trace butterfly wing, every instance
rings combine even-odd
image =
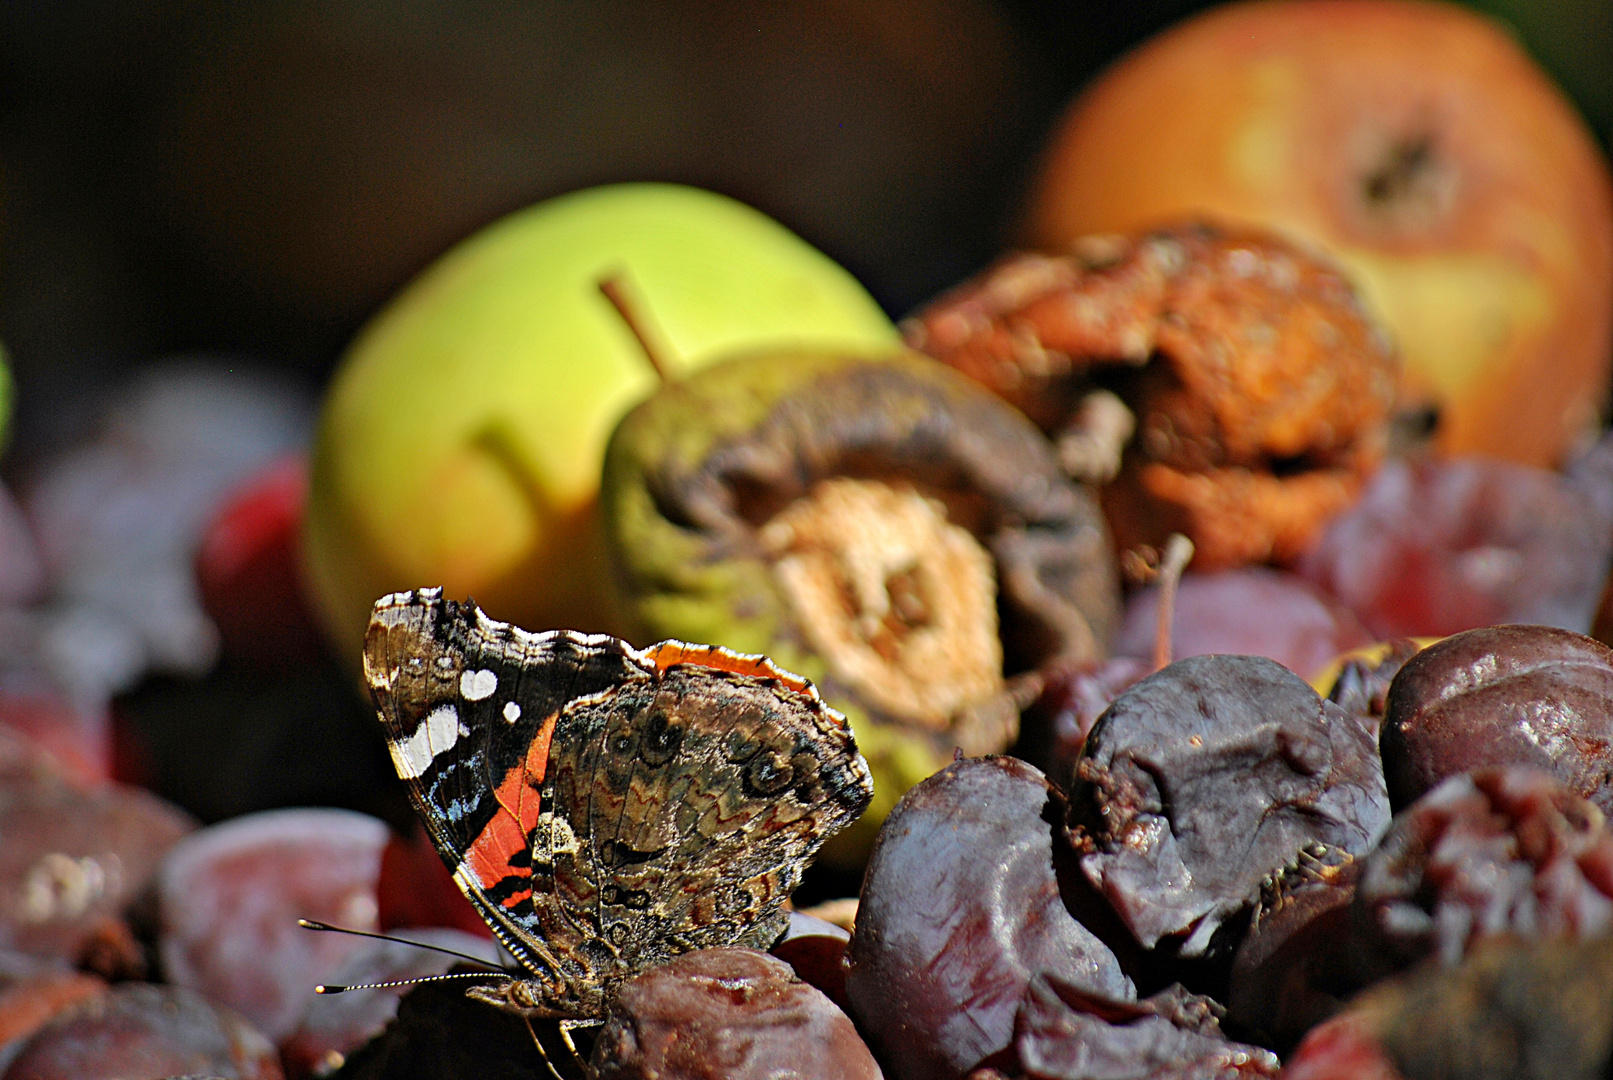
[[[555,776],[557,810],[572,815],[578,843],[598,882],[594,900],[600,940],[610,950],[608,974],[624,978],[690,949],[742,944],[766,950],[788,922],[783,906],[814,852],[828,836],[861,815],[872,795],[872,781],[844,720],[816,697],[773,678],[684,663],[665,668],[658,679],[625,687],[604,704],[601,751],[591,773],[559,764]]]
[[[635,682],[653,681],[653,667],[624,643],[611,637],[563,631],[533,634],[486,617],[472,605],[445,601],[437,588],[391,595],[377,603],[366,638],[365,672],[398,774],[405,780],[416,809],[456,881],[513,956],[546,987],[550,1010],[563,1015],[592,1011],[590,988],[598,981],[578,943],[596,932],[569,916],[576,906],[570,898],[556,895],[551,861],[533,859],[533,834],[542,833],[553,847],[545,798],[558,718],[567,704],[595,701]]]
[[[809,683],[766,662],[713,647],[666,643],[641,653],[615,638],[564,631],[531,634],[444,599],[438,589],[388,596],[376,606],[366,644],[365,669],[397,769],[457,883],[533,978],[533,996],[549,1016],[599,1016],[613,984],[689,949],[736,944],[766,948],[785,928],[783,904],[822,841],[861,813],[872,796],[872,780],[843,717],[823,704]]]

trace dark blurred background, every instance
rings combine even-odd
[[[1192,0],[908,0],[706,3],[695,0],[292,0],[258,5],[222,0],[0,0],[0,332],[18,380],[16,432],[6,471],[82,432],[117,375],[150,358],[187,350],[242,355],[319,385],[353,332],[391,293],[453,243],[506,212],[572,188],[622,179],[670,179],[722,190],[772,214],[855,272],[895,316],[984,263],[1006,243],[1018,197],[1059,109],[1092,74],[1138,40],[1206,4]],[[1605,146],[1613,136],[1613,0],[1481,0],[1475,5],[1505,18],[1575,98]]]

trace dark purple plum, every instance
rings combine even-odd
[[[1399,811],[1449,776],[1485,767],[1523,765],[1548,771],[1574,792],[1613,814],[1613,650],[1590,637],[1546,626],[1504,625],[1471,630],[1436,642],[1407,661],[1389,687],[1380,742],[1392,803]]]
[[[898,1080],[936,1080],[959,1077],[1011,1046],[1015,1014],[1031,978],[1045,972],[1098,994],[1124,1000],[1135,993],[1112,950],[1070,912],[1065,893],[1082,886],[1063,838],[1064,799],[1036,768],[1010,757],[960,759],[905,793],[882,827],[870,858],[848,955],[846,989],[851,1011],[887,1073]]]
[[[1365,859],[1353,904],[1354,946],[1350,953],[1363,974],[1376,977],[1434,955],[1447,966],[1455,966],[1477,943],[1495,937],[1591,939],[1613,929],[1613,834],[1597,806],[1571,793],[1549,775],[1529,768],[1481,770],[1448,779],[1398,815],[1378,848]]]
[[[686,953],[635,977],[620,988],[594,1044],[590,1073],[599,1080],[772,1080],[783,1075],[804,1080],[880,1080],[880,1070],[847,1016],[819,991],[796,978],[788,964],[766,954],[743,948],[713,948]]]
[[[1146,999],[1117,1001],[1090,994],[1055,977],[1039,975],[1029,984],[1016,1024],[1015,1050],[1025,1076],[1033,1080],[1227,1080],[1245,1077],[1277,1077],[1279,1061],[1270,1051],[1229,1041],[1220,1030],[1217,1004],[1174,985]]]
[[[1389,822],[1389,805],[1376,749],[1367,728],[1281,665],[1263,657],[1212,655],[1181,659],[1124,691],[1101,717],[1090,734],[1071,794],[1071,831],[1085,874],[1107,899],[1141,945],[1152,949],[1169,937],[1181,957],[1202,956],[1222,924],[1255,902],[1263,879],[1293,861],[1306,846],[1318,843],[1356,856],[1370,850]]]

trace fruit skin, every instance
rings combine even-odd
[[[1555,465],[1596,418],[1606,389],[1613,332],[1613,198],[1607,165],[1573,108],[1509,36],[1485,18],[1449,5],[1408,0],[1345,0],[1316,4],[1255,1],[1222,7],[1178,25],[1122,59],[1073,102],[1050,145],[1024,226],[1030,243],[1055,250],[1090,232],[1138,230],[1193,216],[1264,225],[1331,250],[1396,336],[1406,364],[1406,402],[1439,404],[1438,447],[1449,452],[1484,452],[1535,465]]]
[[[669,357],[674,377],[732,351],[810,342],[853,349],[887,348],[898,338],[889,320],[850,274],[769,218],[721,195],[669,184],[627,184],[585,190],[517,212],[460,244],[409,286],[362,331],[341,363],[325,403],[313,459],[303,558],[316,605],[341,656],[355,662],[371,605],[382,594],[428,582],[476,599],[492,615],[536,630],[560,626],[609,631],[613,621],[600,600],[605,561],[600,553],[594,507],[605,443],[618,418],[655,387],[656,375],[626,324],[596,287],[602,277],[621,272]]]

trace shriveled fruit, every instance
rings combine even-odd
[[[1362,863],[1339,849],[1314,845],[1301,851],[1295,861],[1262,881],[1260,896],[1235,954],[1227,980],[1226,1002],[1229,1016],[1242,1030],[1258,1032],[1262,1043],[1286,1050],[1314,1025],[1332,1015],[1359,986],[1350,966],[1350,909]]]
[[[600,498],[619,583],[644,639],[679,638],[763,653],[810,677],[850,720],[877,779],[875,801],[865,819],[824,848],[829,859],[859,865],[876,827],[900,793],[941,766],[956,746],[973,755],[1007,748],[1043,669],[1103,657],[1118,608],[1118,582],[1105,526],[1092,495],[1063,476],[1046,441],[1020,414],[970,381],[927,358],[903,352],[877,358],[797,351],[738,357],[666,386],[623,419],[608,447]]]
[[[1063,797],[1031,766],[1009,757],[960,760],[907,792],[887,820],[871,854],[848,956],[846,987],[853,1016],[889,1075],[900,1080],[960,1077],[1010,1045],[1022,995],[1033,976],[1046,971],[1097,994],[1124,1000],[1135,994],[1115,955],[1070,909],[1094,910],[1062,838]]]
[[[96,939],[151,882],[165,853],[196,825],[182,810],[144,791],[115,785],[85,793],[58,781],[9,783],[0,789],[0,929],[0,945],[26,954],[81,962]]]
[[[1375,637],[1440,636],[1502,622],[1547,624],[1581,632],[1590,630],[1613,544],[1613,510],[1607,505],[1613,486],[1597,477],[1563,474],[1502,461],[1470,457],[1449,459],[1391,460],[1375,475],[1356,504],[1333,520],[1314,546],[1298,561],[1296,569],[1353,610]]]
[[[290,809],[245,815],[195,833],[167,855],[158,878],[161,960],[169,981],[198,990],[242,1012],[270,1037],[280,1039],[296,1027],[315,985],[360,946],[362,939],[348,935],[314,933],[297,926],[298,918],[310,918],[357,930],[376,931],[376,883],[381,849],[388,834],[384,823],[364,815],[338,809]]]
[[[88,1000],[51,1021],[27,1042],[5,1073],[6,1080],[116,1080],[127,1077],[223,1076],[246,1080],[281,1080],[282,1072],[272,1044],[237,1013],[209,1002],[203,996],[185,988],[126,982]]]
[[[1381,748],[1391,799],[1401,809],[1448,777],[1487,766],[1526,765],[1549,772],[1574,793],[1597,804],[1604,812],[1613,812],[1613,650],[1589,637],[1550,627],[1504,625],[1473,630],[1446,638],[1409,659],[1392,681],[1386,699]]]
[[[1195,1080],[1211,1076],[1217,1080],[1278,1076],[1278,1058],[1269,1051],[1228,1040],[1219,1029],[1220,1008],[1209,998],[1193,995],[1176,985],[1146,999],[1117,1001],[1089,993],[1054,976],[1038,975],[1029,985],[1016,1024],[1015,1051],[1025,1075],[1033,1080]]]
[[[1170,936],[1183,956],[1203,955],[1218,927],[1256,899],[1262,878],[1292,861],[1308,844],[1321,843],[1357,855],[1370,849],[1389,822],[1389,805],[1376,748],[1364,727],[1279,664],[1262,657],[1214,655],[1182,659],[1125,690],[1099,719],[1088,738],[1071,794],[1071,831],[1085,874],[1104,895],[1141,945],[1153,949]]]
[[[1358,718],[1376,735],[1380,728],[1387,706],[1387,694],[1394,678],[1409,659],[1436,640],[1431,638],[1397,638],[1341,653],[1330,665],[1311,677],[1312,684],[1330,700]]]
[[[1067,432],[1089,390],[1112,385],[1137,417],[1118,477],[1104,489],[1105,506],[1121,547],[1161,543],[1170,532],[1183,532],[1196,544],[1196,565],[1207,570],[1298,555],[1328,519],[1348,505],[1384,454],[1398,363],[1386,338],[1366,314],[1347,279],[1324,258],[1259,229],[1228,231],[1189,223],[1138,236],[1085,238],[1062,256],[1016,254],[903,323],[910,344],[951,364],[1008,398],[1054,436]]]
[[[1613,926],[1613,833],[1595,805],[1570,793],[1545,772],[1516,767],[1482,770],[1449,778],[1398,814],[1378,848],[1366,858],[1354,900],[1354,966],[1368,976],[1379,976],[1431,956],[1452,967],[1480,942],[1501,935],[1585,940],[1603,935]]]
[[[0,1028],[0,1064],[13,1058],[26,1039],[55,1016],[89,998],[105,992],[108,986],[101,978],[51,965],[22,963],[13,954],[0,957]]]
[[[763,953],[741,948],[717,948],[686,953],[623,984],[594,1045],[591,1074],[601,1080],[768,1080],[781,1076],[878,1080],[881,1072],[847,1017],[823,993],[795,978],[788,965]]]
[[[1095,665],[1083,665],[1055,672],[1048,680],[1037,702],[1027,714],[1027,721],[1015,754],[1043,765],[1050,779],[1062,788],[1068,789],[1087,737],[1098,718],[1122,691],[1154,671],[1150,660],[1121,655]]]

